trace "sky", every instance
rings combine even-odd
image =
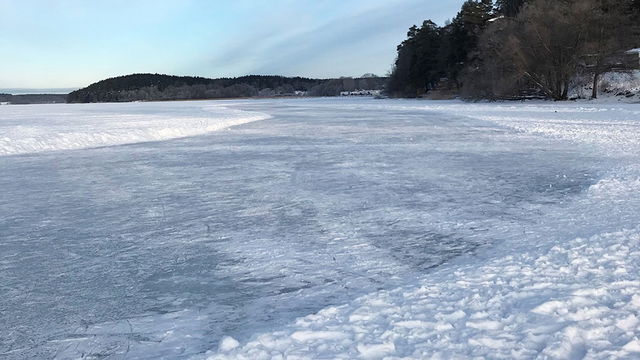
[[[441,24],[455,15],[464,0],[187,0],[0,0],[0,88],[79,88],[109,77],[137,73],[156,73],[213,77],[232,77],[250,74],[296,76],[323,78],[346,76],[358,76],[368,73],[383,75],[390,70],[396,54],[396,47],[405,37],[409,27],[429,19]]]

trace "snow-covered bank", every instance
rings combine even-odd
[[[640,102],[640,70],[628,70],[626,71],[613,71],[602,74],[599,82],[598,91],[598,97],[597,102],[623,102],[636,103]],[[575,80],[576,84],[570,93],[570,98],[590,99],[593,86],[593,77],[589,75]]]
[[[635,359],[640,358],[640,219],[637,210],[640,206],[640,169],[637,165],[640,153],[640,109],[635,105],[567,104],[474,104],[398,101],[382,105],[368,104],[362,106],[426,111],[478,118],[516,129],[520,133],[566,140],[604,156],[606,162],[602,178],[567,203],[534,208],[530,211],[544,211],[542,218],[534,223],[514,223],[512,227],[503,231],[495,246],[475,257],[464,256],[421,279],[412,286],[374,293],[341,306],[329,307],[270,333],[257,334],[244,344],[228,337],[222,340],[218,350],[208,353],[209,359],[461,359],[474,358],[507,359]]]
[[[204,134],[237,125],[269,118],[266,114],[227,108],[223,102],[169,102],[161,103],[88,104],[84,105],[73,104],[6,106],[0,108],[0,156],[6,155],[77,149],[163,140]]]

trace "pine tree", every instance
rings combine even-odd
[[[505,16],[511,17],[515,17],[519,12],[521,8],[528,0],[496,0],[496,6],[497,12]]]
[[[446,44],[442,47],[448,51],[443,56],[446,66],[448,77],[456,82],[460,87],[460,72],[470,63],[474,62],[476,58],[475,52],[480,36],[486,27],[487,23],[493,16],[493,5],[491,1],[478,1],[468,0],[462,6],[461,10],[444,31],[444,41]]]
[[[394,95],[411,97],[420,96],[434,86],[443,74],[439,67],[438,56],[441,43],[441,29],[433,22],[428,20],[423,23],[421,27],[412,26],[407,33],[407,39],[398,46],[398,54],[388,87],[388,91]]]

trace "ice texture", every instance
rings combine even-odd
[[[10,358],[39,357],[216,358],[462,358],[476,356],[511,358],[632,357],[638,349],[639,273],[638,215],[640,176],[636,106],[579,103],[469,104],[450,102],[356,99],[267,100],[144,104],[90,105],[92,111],[109,113],[110,121],[121,122],[113,109],[141,106],[138,118],[161,116],[186,118],[210,106],[217,109],[211,118],[259,113],[262,120],[192,137],[117,146],[0,156],[0,310],[0,355]],[[36,121],[46,134],[47,106],[17,107],[0,108],[0,128]],[[63,107],[72,120],[67,127],[62,116],[53,127],[68,134],[82,123],[84,105]]]

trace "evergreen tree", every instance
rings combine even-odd
[[[440,28],[433,22],[428,20],[423,23],[421,27],[412,26],[407,33],[407,39],[398,46],[398,55],[390,79],[388,86],[388,92],[396,96],[416,97],[421,95],[433,87],[443,74],[439,66],[438,56],[441,43],[441,39]]]
[[[479,37],[493,15],[493,4],[491,0],[467,0],[455,18],[445,26],[441,28],[431,21],[425,21],[421,27],[412,26],[407,34],[407,39],[398,46],[398,55],[390,79],[387,90],[391,95],[412,97],[419,96],[435,87],[439,80],[445,77],[453,81],[460,87],[460,73],[464,67],[475,61],[475,51]]]
[[[460,75],[461,71],[469,64],[477,60],[475,51],[478,43],[479,38],[493,14],[493,6],[492,2],[487,0],[479,1],[468,0],[462,6],[461,10],[449,25],[445,26],[443,38],[444,43],[442,47],[445,51],[440,58],[444,61],[447,77],[453,80],[460,86],[461,82]]]
[[[515,17],[519,12],[522,7],[528,0],[496,0],[496,8],[497,12],[505,16],[511,17]]]

